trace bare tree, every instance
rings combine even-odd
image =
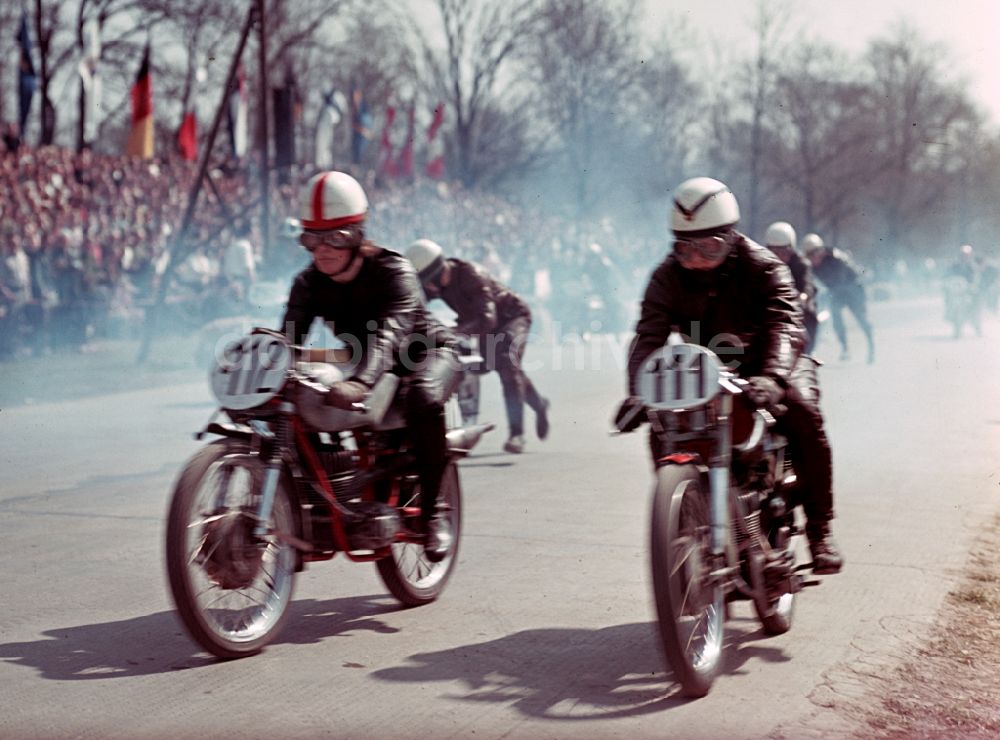
[[[954,158],[949,144],[957,140],[961,131],[978,125],[978,116],[961,84],[947,77],[947,52],[921,38],[913,29],[903,23],[888,37],[874,41],[868,50],[867,59],[873,93],[880,101],[876,123],[876,153],[883,166],[877,182],[877,196],[885,221],[885,238],[890,254],[894,254],[911,239],[913,232],[925,221],[929,211],[937,212],[941,205],[941,178],[953,164]]]
[[[772,188],[786,212],[763,209],[762,215],[785,220],[795,220],[803,231],[822,231],[836,241],[843,227],[864,201],[859,184],[867,182],[881,169],[878,159],[871,156],[875,145],[875,116],[876,102],[872,89],[861,80],[858,66],[829,46],[806,43],[791,53],[777,74],[770,119],[776,133],[772,148],[762,153],[768,166],[761,169],[764,178],[774,183]],[[790,202],[795,209],[786,208]]]
[[[546,0],[540,10],[538,27],[526,55],[526,67],[537,90],[537,105],[544,122],[551,126],[559,164],[567,172],[573,191],[574,214],[579,225],[594,211],[595,200],[604,191],[595,191],[595,184],[606,182],[606,170],[616,163],[622,131],[633,128],[627,101],[636,94],[642,62],[635,52],[638,46],[637,5],[633,0],[609,3],[598,0]]]
[[[481,139],[482,116],[488,108],[496,114],[502,110],[501,78],[506,65],[531,35],[537,23],[537,0],[436,0],[445,41],[444,51],[440,52],[430,44],[425,45],[424,60],[434,93],[447,103],[453,117],[450,128],[454,145],[453,155],[458,177],[467,185],[474,184],[483,177],[485,167],[492,163],[481,158],[489,143]]]
[[[21,10],[15,3],[0,3],[0,80],[8,81],[14,78],[16,65],[11,64],[12,59],[16,60],[14,49]],[[17,100],[9,98],[7,92],[2,92],[0,96],[0,123],[6,120],[8,103],[12,103],[16,111]],[[4,84],[2,90],[16,90],[16,85]]]

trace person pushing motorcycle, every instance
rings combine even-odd
[[[846,328],[842,311],[846,307],[854,316],[865,335],[868,349],[867,360],[868,364],[873,364],[875,357],[874,330],[867,314],[867,299],[864,286],[861,281],[861,269],[841,250],[826,246],[819,234],[811,233],[804,236],[802,246],[812,266],[814,275],[829,290],[830,300],[830,308],[835,332],[841,347],[840,360],[847,360],[850,356]]]
[[[433,322],[424,305],[419,282],[410,262],[397,253],[375,245],[363,237],[369,200],[359,182],[343,172],[325,171],[312,177],[302,191],[300,244],[312,254],[312,263],[295,277],[281,328],[293,344],[302,345],[315,318],[322,318],[336,335],[360,350],[360,358],[350,378],[333,383],[326,394],[326,404],[348,410],[363,402],[379,378],[388,371],[403,377],[404,411],[414,453],[417,457],[422,495],[422,523],[427,535],[425,549],[430,560],[440,560],[447,554],[453,539],[446,517],[436,511],[436,499],[446,463],[446,446],[443,391],[431,370],[433,359],[449,360],[451,340],[442,327]]]
[[[537,437],[544,441],[549,431],[548,400],[541,396],[525,373],[521,365],[531,323],[531,313],[525,302],[476,264],[453,258],[445,258],[441,246],[428,239],[418,239],[407,249],[407,255],[417,270],[428,299],[441,298],[457,315],[455,333],[478,336],[480,351],[488,368],[496,370],[501,380],[509,426],[509,438],[503,447],[506,452],[516,454],[523,452],[525,443],[523,433],[523,408],[526,401],[535,413]]]
[[[636,376],[647,356],[667,343],[669,335],[676,330],[694,342],[715,350],[724,361],[733,358],[736,371],[748,381],[747,395],[758,407],[784,407],[779,426],[787,437],[799,482],[814,573],[831,574],[841,571],[843,560],[829,527],[833,516],[831,452],[820,411],[816,361],[802,352],[805,339],[797,293],[787,267],[773,254],[734,229],[741,216],[736,198],[726,185],[712,178],[698,177],[682,182],[676,190],[670,218],[675,241],[672,252],[655,270],[646,289],[628,358],[629,397],[617,411],[617,421],[634,420],[621,431],[637,428],[644,416],[634,412],[641,401],[637,396]],[[654,460],[659,458],[656,435],[650,437]]]

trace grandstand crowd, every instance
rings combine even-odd
[[[257,218],[247,218],[259,211],[259,180],[251,164],[210,172],[211,186],[203,188],[183,245],[175,240],[197,172],[195,165],[177,158],[147,160],[53,147],[22,147],[0,155],[0,358],[62,350],[89,351],[100,338],[135,337],[141,330],[162,278],[169,275],[165,293],[168,304],[187,304],[187,312],[163,323],[162,331],[189,331],[191,321],[207,320],[227,311],[239,311],[246,295],[235,295],[235,303],[225,306],[221,297],[236,277],[245,282],[267,280],[287,283],[308,258],[282,224],[294,216],[299,186],[311,173],[304,170],[288,172],[272,186],[271,239],[262,239]],[[379,244],[402,251],[417,237],[434,238],[452,254],[479,262],[537,305],[567,305],[567,322],[589,293],[610,291],[623,299],[665,249],[660,245],[641,251],[622,244],[608,224],[596,234],[580,235],[572,223],[451,182],[420,180],[383,186],[370,177],[365,180],[372,206],[369,236]],[[235,242],[247,242],[251,265],[229,267],[227,253]],[[168,250],[173,250],[173,267],[166,272]],[[618,250],[622,259],[608,259]]]

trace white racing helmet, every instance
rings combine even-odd
[[[689,234],[719,230],[735,225],[740,220],[740,212],[736,198],[725,184],[712,178],[704,177],[695,177],[682,182],[675,190],[671,215],[671,228],[675,234]]]
[[[802,244],[803,250],[807,255],[818,251],[824,248],[825,246],[823,239],[816,233],[808,233],[803,237]]]
[[[796,233],[793,227],[789,223],[779,221],[771,224],[768,228],[765,235],[765,245],[769,247],[784,247],[794,250],[796,246]]]
[[[302,228],[308,230],[330,230],[361,223],[365,220],[368,210],[368,200],[362,187],[354,178],[345,173],[337,171],[326,171],[313,176],[302,190],[300,220]]]
[[[406,256],[412,263],[418,274],[421,283],[426,283],[437,277],[444,268],[444,256],[442,247],[430,239],[422,238],[413,242],[406,251]]]

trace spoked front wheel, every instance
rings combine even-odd
[[[179,614],[187,630],[198,644],[220,658],[237,658],[257,653],[276,636],[287,616],[293,588],[298,553],[281,534],[294,535],[296,531],[292,503],[281,480],[278,484],[272,513],[265,536],[255,536],[256,515],[266,470],[262,461],[241,442],[224,440],[207,445],[192,458],[177,481],[169,510],[166,541],[166,561],[171,592]]]
[[[698,470],[694,465],[668,465],[659,469],[654,495],[651,528],[651,561],[655,602],[657,609],[661,642],[668,662],[685,695],[701,698],[707,694],[720,667],[724,632],[724,598],[722,584],[712,578],[711,527],[708,494],[703,488]]]
[[[453,462],[448,464],[443,476],[438,498],[438,508],[448,517],[453,537],[452,547],[442,560],[434,563],[426,557],[422,543],[396,542],[391,545],[391,554],[375,563],[383,581],[393,596],[406,606],[419,606],[435,600],[441,593],[456,564],[461,532],[462,497],[457,467]],[[400,507],[419,509],[421,504],[419,483],[412,479],[400,481]]]

